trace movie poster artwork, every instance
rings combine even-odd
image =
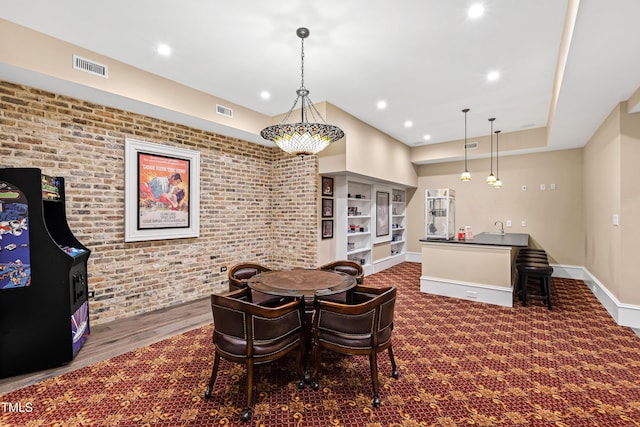
[[[138,229],[183,228],[189,227],[189,216],[190,160],[139,152],[138,157]]]
[[[16,187],[6,182],[0,181],[0,290],[4,289],[19,288],[30,286],[31,282],[31,274],[29,240],[28,221],[28,205],[25,195]]]

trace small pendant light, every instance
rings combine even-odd
[[[491,164],[491,168],[490,175],[487,177],[486,182],[487,184],[492,185],[496,182],[496,178],[494,174],[493,173],[493,123],[495,119],[496,118],[490,118],[488,119],[491,125],[490,137],[491,139],[491,150],[490,154]]]
[[[502,187],[502,183],[499,177],[499,136],[500,130],[496,130],[495,132],[496,136],[496,180],[494,184],[493,183],[494,188],[500,188]]]
[[[468,173],[467,162],[467,113],[471,110],[468,108],[466,108],[461,111],[464,113],[465,118],[465,122],[464,145],[464,151],[465,161],[464,166],[465,164],[465,169],[463,173],[462,173],[460,177],[461,181],[466,182],[470,181],[471,180],[471,176],[469,172]]]

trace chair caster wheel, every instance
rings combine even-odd
[[[304,380],[300,380],[298,383],[298,389],[302,390],[303,389],[305,388],[305,382]]]
[[[398,379],[399,377],[399,372],[397,370],[393,370],[392,375],[392,376],[394,379]]]
[[[318,390],[320,386],[319,387],[319,382],[316,380],[312,380],[311,382],[311,386],[313,390],[317,391]]]
[[[211,396],[212,392],[211,388],[207,388],[204,395],[205,399],[209,399]]]
[[[249,421],[251,417],[252,409],[250,408],[246,408],[241,415],[241,419],[244,423],[245,422]]]
[[[374,396],[373,402],[373,406],[376,408],[380,407],[381,402],[379,397],[378,396]]]

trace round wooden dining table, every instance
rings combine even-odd
[[[248,280],[248,286],[252,289],[272,295],[304,298],[306,307],[312,306],[313,302],[316,297],[331,295],[343,292],[353,288],[356,284],[356,280],[354,277],[344,273],[332,271],[309,269],[293,269],[289,270],[278,270],[262,272],[252,277]]]
[[[332,295],[347,291],[356,285],[356,278],[345,273],[323,270],[301,269],[293,269],[289,270],[277,270],[262,272],[250,278],[247,283],[250,288],[257,291],[278,296],[304,298],[304,336],[305,346],[307,350],[303,362],[305,374],[305,382],[310,384],[311,380],[309,365],[310,361],[310,352],[312,344],[312,336],[311,329],[315,298],[325,296]]]

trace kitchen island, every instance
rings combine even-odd
[[[516,273],[514,262],[518,249],[529,246],[529,235],[522,233],[481,233],[468,240],[442,240],[422,239],[422,273],[419,286],[422,292],[494,304],[509,307],[513,306],[513,295]]]

